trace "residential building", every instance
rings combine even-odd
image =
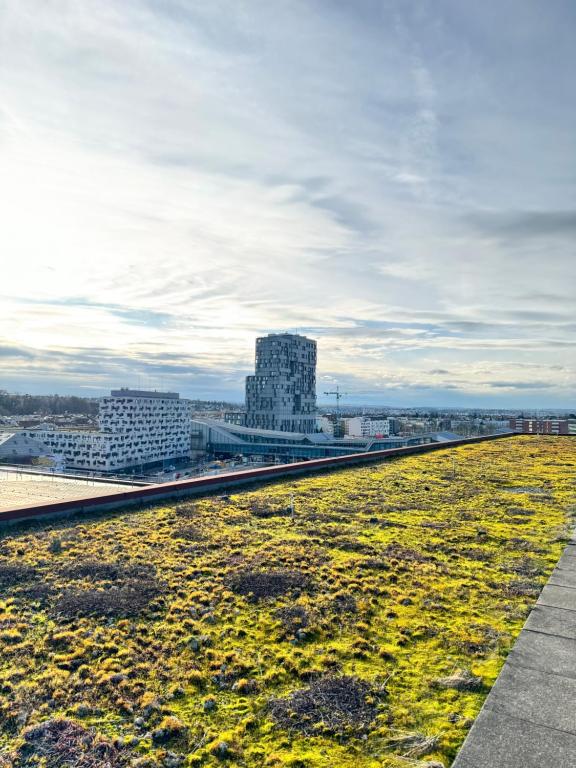
[[[244,426],[246,421],[246,415],[245,411],[228,411],[224,413],[223,420],[228,423],[237,425]]]
[[[391,432],[389,419],[385,418],[369,416],[359,416],[355,417],[343,419],[344,423],[345,434],[355,437],[369,437],[380,436],[385,437],[389,436]]]
[[[316,417],[316,431],[324,433],[330,435],[334,436],[334,421],[326,416],[321,415]]]
[[[519,433],[532,434],[573,435],[576,435],[576,419],[535,419],[513,418],[509,420],[509,425],[512,430]]]
[[[256,340],[256,357],[255,374],[246,378],[246,427],[278,431],[304,433],[312,433],[316,431],[316,367],[317,357],[316,342],[298,334],[282,333],[261,337]]]
[[[64,430],[45,428],[35,428],[22,433],[46,445],[52,454],[64,456],[67,468],[106,472],[132,468],[141,468],[148,465],[190,457],[190,410],[188,401],[180,399],[177,393],[120,389],[112,391],[110,396],[102,398],[99,403],[98,430]]]

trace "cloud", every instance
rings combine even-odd
[[[456,1],[407,4],[401,0],[353,5],[314,2],[235,4],[104,0],[87,6],[64,0],[3,4],[0,28],[0,205],[4,215],[0,241],[0,329],[6,342],[0,379],[22,386],[107,387],[147,374],[189,394],[218,387],[241,399],[244,375],[253,364],[255,336],[269,331],[301,330],[319,339],[320,374],[355,378],[360,389],[421,390],[433,401],[449,396],[507,398],[508,390],[489,382],[516,381],[518,367],[536,359],[546,367],[549,396],[566,403],[573,396],[574,342],[574,213],[566,207],[576,184],[573,137],[576,127],[569,74],[576,65],[569,11],[559,6],[543,16],[536,0],[501,9],[494,0],[465,11]],[[491,23],[496,7],[504,22],[519,31],[512,41]],[[553,41],[558,63],[544,55]],[[479,361],[493,366],[479,376]]]
[[[555,386],[552,382],[538,381],[531,382],[517,381],[490,381],[488,387],[499,389],[520,390],[543,390],[552,388]]]
[[[480,212],[468,215],[465,219],[482,234],[486,236],[515,239],[544,238],[557,237],[564,238],[576,236],[576,210],[553,210],[549,211],[535,210],[534,211]]]
[[[34,358],[34,353],[28,350],[20,349],[14,346],[4,345],[0,345],[0,357],[6,359],[10,358],[13,359],[30,360]]]

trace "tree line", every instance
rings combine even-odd
[[[80,414],[88,416],[96,415],[98,411],[98,400],[93,398],[85,398],[77,396],[12,394],[0,389],[0,415],[9,416],[21,416],[30,414],[53,415],[62,415],[68,413]]]
[[[31,414],[48,415],[79,414],[89,416],[94,416],[98,414],[98,398],[88,398],[76,396],[49,395],[12,394],[0,389],[0,416],[22,416]],[[223,401],[208,401],[195,399],[190,401],[192,411],[234,409],[239,405]]]

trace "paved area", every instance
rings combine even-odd
[[[32,473],[17,473],[0,470],[0,512],[28,505],[56,501],[74,500],[91,495],[109,494],[119,492],[126,488],[134,488],[129,484],[123,485],[105,483],[73,478],[64,478],[60,476],[49,477]]]
[[[519,636],[498,678],[454,763],[452,768],[575,768],[576,758],[576,537],[566,548]]]

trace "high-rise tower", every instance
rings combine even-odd
[[[255,428],[306,433],[314,432],[316,427],[315,417],[316,405],[316,342],[298,334],[281,333],[261,337],[256,340],[256,360],[255,375],[246,377],[246,426]]]

